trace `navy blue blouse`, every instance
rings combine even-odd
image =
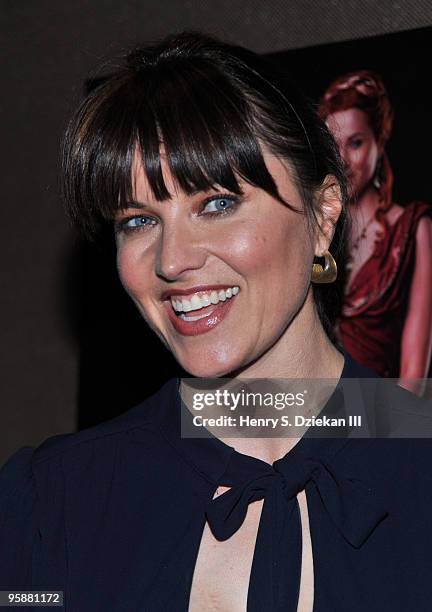
[[[216,438],[181,438],[180,433],[180,401],[177,378],[166,383],[154,396],[117,418],[82,432],[52,437],[35,449],[26,446],[15,453],[0,471],[0,590],[64,590],[65,609],[74,612],[187,611],[195,564],[206,519],[218,539],[228,539],[241,525],[251,500],[264,498],[248,590],[248,612],[297,611],[301,563],[301,527],[297,493],[306,490],[314,565],[314,612],[424,612],[432,610],[432,442],[428,439],[396,439],[316,438],[305,435],[287,454],[272,465],[239,452]],[[367,377],[373,375],[346,354],[342,377]],[[212,500],[219,483],[233,488]],[[405,392],[407,403],[421,401]]]

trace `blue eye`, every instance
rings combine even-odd
[[[143,216],[135,216],[137,217],[133,217],[126,221],[125,226],[128,227],[140,227],[144,225],[152,225],[154,224],[154,220],[149,217]]]
[[[227,210],[231,209],[238,202],[236,197],[232,196],[215,196],[207,199],[203,209],[207,213],[222,213]]]
[[[116,233],[121,231],[128,232],[135,231],[146,228],[149,226],[156,224],[156,220],[151,217],[140,215],[129,217],[124,219],[120,221],[116,224]]]

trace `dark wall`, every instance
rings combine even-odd
[[[6,0],[2,3],[2,123],[4,130],[1,231],[2,245],[0,314],[1,318],[1,390],[0,463],[16,448],[25,444],[37,444],[49,435],[74,430],[78,421],[77,408],[92,377],[79,376],[89,358],[90,373],[97,349],[107,356],[109,346],[120,346],[120,350],[100,364],[101,377],[91,391],[85,393],[87,399],[82,424],[109,414],[124,400],[121,387],[127,383],[115,362],[128,360],[129,338],[121,332],[123,311],[131,318],[138,317],[129,304],[116,310],[118,317],[107,315],[106,299],[126,300],[113,286],[114,299],[108,288],[113,281],[106,267],[111,265],[109,258],[94,258],[94,267],[86,267],[86,247],[78,244],[65,219],[58,192],[58,160],[59,142],[67,117],[81,95],[84,82],[91,70],[106,57],[138,41],[157,38],[172,31],[188,28],[204,29],[250,47],[259,52],[268,52],[432,24],[432,6],[427,2],[406,2],[395,11],[395,2],[303,0],[294,1],[278,0],[270,3],[222,0],[218,3],[193,0],[172,0],[166,4],[155,0],[117,2],[97,0],[56,3],[45,0],[25,3]],[[138,375],[142,377],[143,393],[158,385],[158,379],[149,378],[146,364],[153,359],[148,332],[137,318],[136,346],[141,359]],[[110,278],[97,294],[87,288],[94,278],[104,279],[106,275]],[[122,385],[111,391],[116,374]],[[97,324],[91,321],[96,308]]]

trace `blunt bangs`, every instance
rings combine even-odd
[[[125,73],[102,84],[87,97],[71,122],[65,137],[63,150],[64,172],[64,193],[72,219],[89,239],[95,235],[102,220],[112,221],[119,209],[124,209],[133,198],[133,180],[132,171],[134,156],[139,151],[150,188],[156,200],[161,201],[171,198],[163,178],[160,155],[162,145],[168,166],[175,182],[182,191],[189,194],[219,186],[237,194],[242,193],[237,177],[266,191],[282,203],[292,208],[280,195],[276,185],[264,162],[253,111],[244,93],[213,65],[201,58],[193,58],[169,63],[156,71],[153,66],[145,67],[133,74]]]
[[[190,194],[218,187],[241,195],[241,180],[261,189],[292,210],[305,215],[311,232],[319,231],[317,196],[327,176],[332,176],[340,189],[342,204],[347,203],[347,185],[342,160],[332,135],[311,104],[290,80],[287,70],[250,51],[197,32],[182,32],[167,37],[157,43],[138,47],[123,56],[100,86],[90,93],[70,121],[63,143],[63,193],[68,216],[85,238],[97,239],[100,228],[108,222],[112,226],[117,213],[133,200],[133,170],[136,153],[140,155],[150,190],[157,201],[169,200],[171,196],[164,181],[160,157],[162,152],[177,190]],[[328,334],[333,338],[333,325],[342,303],[346,253],[345,237],[347,218],[344,205],[335,227],[331,248],[341,271],[334,286],[314,285],[313,293],[319,316]],[[262,157],[264,149],[283,160],[297,189],[303,205],[301,211],[282,199]]]

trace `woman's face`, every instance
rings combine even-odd
[[[241,181],[245,194],[239,197],[222,189],[188,195],[177,189],[162,155],[162,168],[165,181],[172,198],[162,202],[157,202],[151,194],[141,163],[136,160],[134,174],[134,201],[126,211],[120,211],[116,219],[117,265],[122,284],[147,322],[173,354],[185,370],[196,376],[221,376],[234,372],[257,359],[280,339],[303,303],[309,287],[314,248],[304,215],[292,211],[262,190]],[[278,186],[281,197],[302,210],[302,203],[286,168],[278,158],[265,153],[265,161]]]
[[[328,116],[326,122],[338,145],[342,157],[347,167],[347,175],[349,183],[349,195],[351,200],[356,200],[361,197],[372,181],[380,152],[374,133],[370,126],[367,114],[358,108],[351,108],[344,110],[338,111]]]

